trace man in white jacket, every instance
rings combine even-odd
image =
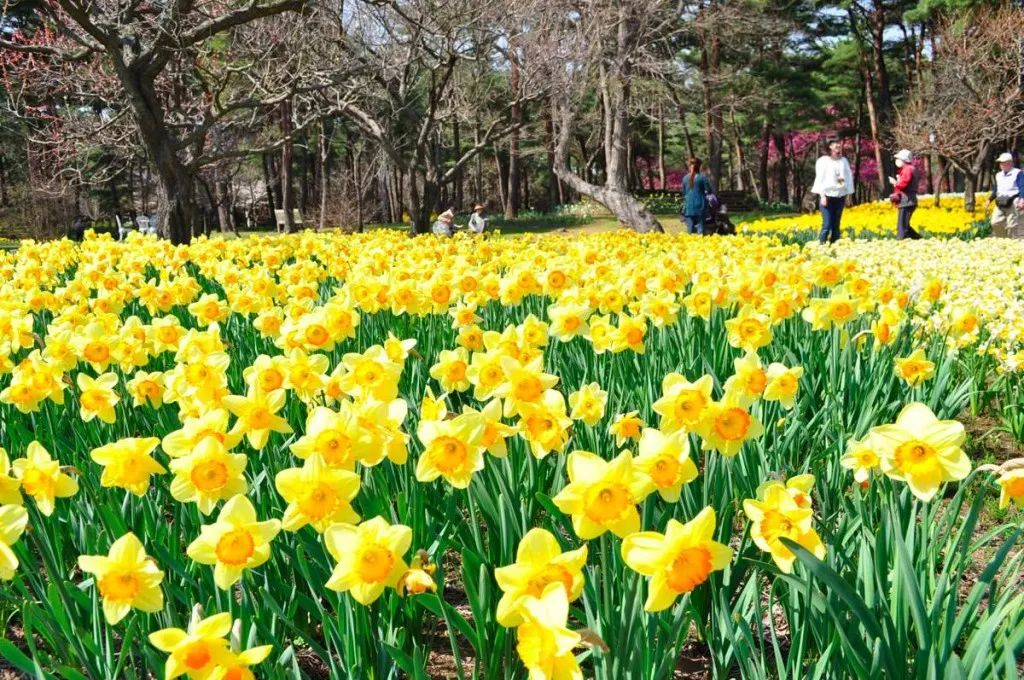
[[[999,237],[1024,238],[1024,172],[1014,166],[1012,153],[1004,152],[997,159],[1000,169],[995,175],[992,191],[986,203],[986,209],[992,202],[996,204],[991,215],[992,235]]]
[[[819,236],[819,242],[823,244],[827,241],[834,242],[841,237],[841,218],[847,195],[854,194],[854,181],[848,159],[842,154],[842,143],[834,138],[828,142],[829,153],[820,157],[815,165],[815,178],[811,191],[820,197],[819,201],[822,214],[822,226]]]

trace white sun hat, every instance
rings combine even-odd
[[[1008,152],[1003,152],[997,159],[997,163],[1009,162],[1013,162],[1012,154]]]
[[[905,163],[910,163],[912,160],[912,154],[910,150],[906,149],[902,149],[895,155],[895,159],[901,161]]]

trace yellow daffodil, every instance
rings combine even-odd
[[[935,496],[940,485],[946,482],[964,479],[970,473],[971,463],[961,447],[966,439],[966,433],[962,424],[953,420],[940,421],[925,404],[915,402],[904,407],[893,424],[876,427],[871,432],[878,444],[881,470],[890,478],[906,482],[915,496],[923,501],[929,501]]]
[[[549,584],[556,583],[562,586],[569,602],[577,600],[582,593],[585,580],[583,569],[586,563],[588,551],[586,544],[577,549],[563,552],[555,536],[541,527],[529,530],[519,543],[515,563],[495,569],[495,579],[503,594],[497,606],[496,619],[501,626],[514,627],[523,623],[522,606],[528,598],[540,598]]]
[[[473,473],[483,469],[483,439],[486,426],[485,422],[471,414],[463,414],[451,420],[441,421],[426,421],[421,423],[417,433],[425,448],[418,461],[416,471],[416,480],[423,482],[429,482],[442,477],[455,488],[465,489],[469,486]]]
[[[723,387],[725,393],[732,395],[740,406],[746,408],[762,397],[768,384],[768,377],[757,354],[749,351],[745,356],[734,360],[734,374],[727,379]]]
[[[587,305],[567,301],[566,303],[549,305],[547,309],[547,314],[550,321],[549,334],[561,342],[568,342],[579,335],[585,338],[589,335],[589,327],[587,321],[592,311]]]
[[[328,551],[337,563],[326,585],[329,589],[341,592],[349,592],[358,603],[367,605],[374,601],[389,587],[395,588],[408,567],[402,556],[408,551],[412,538],[412,529],[403,525],[391,525],[381,517],[375,517],[358,525],[339,523],[331,526],[324,532],[324,541]]]
[[[748,352],[756,352],[756,350],[769,344],[773,337],[769,318],[748,308],[744,308],[738,316],[725,322],[728,343],[732,346],[742,349]]]
[[[270,393],[250,392],[247,396],[227,395],[222,400],[223,405],[238,418],[231,432],[236,435],[243,433],[253,448],[260,450],[266,445],[271,432],[290,433],[292,429],[285,419],[276,414],[285,406],[287,396],[284,390],[276,390]]]
[[[80,373],[76,380],[80,393],[80,414],[83,421],[88,422],[97,417],[104,422],[110,424],[116,421],[115,405],[121,400],[114,389],[118,383],[118,376],[112,373],[107,373],[95,378]]]
[[[232,623],[231,614],[221,613],[203,619],[193,620],[187,630],[175,628],[166,628],[150,634],[149,639],[150,643],[159,650],[169,655],[165,663],[164,677],[168,680],[187,674],[191,678],[209,678],[215,669],[231,662],[232,657],[226,637],[230,632]]]
[[[214,580],[219,588],[227,590],[240,579],[244,570],[258,567],[267,561],[271,554],[270,543],[281,529],[281,522],[275,519],[259,521],[252,503],[244,496],[238,495],[225,502],[214,524],[201,526],[200,534],[187,548],[187,555],[199,564],[215,565]]]
[[[749,521],[751,538],[760,549],[770,554],[778,567],[784,573],[792,573],[795,554],[779,540],[785,538],[798,544],[820,559],[825,557],[825,547],[812,525],[813,511],[809,508],[800,508],[795,500],[782,484],[773,484],[764,488],[764,498],[743,500],[743,510]]]
[[[483,432],[481,438],[481,444],[489,454],[500,458],[507,455],[507,447],[506,440],[518,432],[518,428],[502,422],[502,405],[500,399],[494,399],[489,402],[479,411],[468,406],[463,406],[463,414],[479,418],[483,424]]]
[[[432,577],[436,571],[436,565],[432,564],[426,551],[420,549],[413,558],[407,571],[400,577],[396,586],[396,593],[401,597],[419,595],[428,592],[437,592],[437,586]]]
[[[621,549],[623,559],[631,569],[650,579],[648,595],[644,610],[651,612],[661,611],[672,606],[679,595],[688,593],[706,581],[712,572],[724,569],[731,562],[733,550],[727,546],[714,540],[715,526],[715,511],[708,505],[695,518],[684,524],[672,518],[668,522],[665,534],[654,532],[641,532],[630,534],[624,538]]]
[[[164,386],[163,373],[158,371],[153,372],[137,371],[126,385],[127,389],[133,400],[133,405],[137,408],[147,405],[157,409],[163,405]]]
[[[540,460],[553,451],[561,453],[568,442],[569,432],[572,422],[566,413],[565,401],[561,393],[553,389],[545,391],[538,403],[524,404],[520,410],[519,428],[524,438],[529,443],[532,455]]]
[[[846,452],[839,461],[843,468],[853,470],[854,474],[854,479],[858,484],[866,485],[873,474],[879,469],[880,459],[878,443],[870,433],[865,437],[859,440],[851,438],[847,443]]]
[[[104,467],[100,480],[101,486],[123,488],[138,496],[143,496],[149,488],[151,475],[165,473],[166,469],[150,456],[161,440],[154,437],[146,438],[128,438],[93,449],[90,454],[91,460]]]
[[[14,460],[12,464],[14,475],[20,482],[22,492],[32,498],[40,512],[49,517],[55,509],[55,499],[73,497],[78,491],[78,483],[71,477],[63,472],[59,461],[52,459],[49,452],[39,442],[33,441],[27,446],[26,457]]]
[[[0,580],[11,580],[19,564],[18,560],[11,547],[20,539],[28,524],[28,514],[25,508],[19,505],[0,505]]]
[[[604,417],[608,396],[607,392],[601,389],[598,383],[594,382],[582,386],[579,390],[569,395],[568,402],[571,409],[570,418],[584,422],[587,426],[594,426]]]
[[[659,429],[663,432],[670,433],[678,430],[695,431],[704,419],[707,410],[712,403],[713,378],[708,374],[691,383],[678,373],[670,373],[663,378],[661,398],[654,402],[652,408],[660,417]]]
[[[207,515],[211,513],[218,502],[246,492],[247,487],[244,472],[248,461],[246,455],[230,453],[216,438],[206,437],[201,439],[190,455],[172,460],[169,464],[170,471],[175,474],[170,486],[171,495],[179,502],[195,502],[202,514]]]
[[[23,505],[23,499],[20,490],[20,480],[13,476],[10,460],[6,450],[0,447],[0,506],[5,505]]]
[[[279,494],[289,504],[282,519],[282,528],[288,531],[297,531],[308,524],[321,534],[331,523],[340,522],[354,524],[359,522],[360,517],[351,506],[351,502],[358,493],[360,486],[360,477],[352,471],[328,466],[318,453],[314,453],[305,460],[303,467],[283,470],[276,475],[275,484]]]
[[[569,611],[569,602],[562,584],[550,583],[539,598],[527,598],[522,607],[523,622],[517,629],[517,652],[532,680],[583,680],[583,674],[572,650],[581,642],[581,635],[566,628]]]
[[[102,605],[105,618],[109,624],[114,625],[121,621],[133,608],[150,613],[159,611],[163,608],[164,598],[160,587],[164,574],[147,554],[143,545],[133,533],[127,533],[112,544],[107,555],[83,555],[78,557],[78,565],[81,570],[94,576],[95,584],[102,599]]]
[[[609,433],[615,437],[615,442],[617,447],[622,447],[629,441],[638,441],[646,424],[638,415],[638,411],[631,411],[624,414],[619,414],[614,417],[613,421],[609,427]]]
[[[763,398],[767,401],[777,401],[784,409],[793,409],[795,400],[799,387],[799,382],[805,370],[800,366],[789,368],[780,363],[771,363],[766,372],[767,384],[763,393]]]
[[[244,434],[230,432],[228,427],[230,416],[226,410],[220,409],[213,409],[197,417],[184,419],[182,427],[166,435],[161,442],[161,448],[170,458],[181,458],[192,454],[198,446],[204,439],[209,438],[220,444],[227,450],[232,450],[240,441]]]
[[[543,399],[545,392],[554,386],[559,380],[557,376],[545,373],[543,369],[543,357],[538,356],[525,364],[521,363],[517,360],[509,357],[502,357],[501,362],[506,381],[493,393],[504,400],[505,416],[521,415],[525,406],[529,404],[537,404]]]
[[[640,518],[636,507],[651,491],[653,486],[649,479],[636,470],[630,452],[624,451],[611,461],[606,461],[593,453],[585,451],[575,451],[569,455],[567,462],[569,484],[553,498],[553,502],[560,511],[572,516],[574,530],[581,539],[589,540],[610,531],[621,538],[640,529]]]
[[[816,478],[810,474],[802,474],[791,477],[783,482],[778,480],[771,480],[763,483],[757,487],[756,494],[758,498],[764,498],[769,487],[775,485],[782,487],[793,499],[800,509],[813,509],[813,503],[811,492]]]
[[[690,448],[688,436],[684,431],[677,431],[667,435],[655,429],[645,428],[639,440],[638,455],[634,461],[634,465],[639,472],[648,477],[662,499],[668,502],[675,502],[679,500],[682,486],[696,478],[698,471],[696,466],[689,456]]]
[[[373,346],[361,354],[355,353],[345,354],[342,361],[347,370],[341,381],[341,388],[345,393],[357,398],[373,397],[381,402],[396,398],[398,391],[398,382],[401,374],[402,366],[392,361],[383,347]]]
[[[923,349],[918,348],[907,357],[895,359],[895,374],[912,387],[916,387],[935,375],[935,364],[927,359]]]
[[[744,408],[729,395],[723,401],[709,403],[704,418],[697,430],[703,441],[701,446],[705,450],[716,450],[724,456],[733,456],[739,453],[745,441],[758,437],[765,431],[758,418]]]
[[[999,509],[1005,509],[1012,501],[1019,507],[1024,507],[1024,468],[1017,468],[1003,472],[996,482],[1000,489]]]
[[[461,392],[469,389],[471,384],[467,374],[469,363],[469,356],[467,351],[461,347],[454,350],[442,350],[439,355],[438,361],[430,368],[429,373],[431,377],[438,381],[444,391],[449,392]]]

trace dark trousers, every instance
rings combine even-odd
[[[822,220],[822,227],[819,236],[820,243],[825,243],[826,241],[835,242],[841,237],[841,218],[845,203],[845,197],[826,197],[826,204],[821,206]]]
[[[906,238],[915,239],[921,238],[919,233],[910,226],[910,222],[913,214],[916,209],[916,205],[912,206],[902,207],[898,208],[897,233],[897,238],[901,240]]]
[[[698,234],[703,235],[705,232],[705,215],[684,215],[683,219],[687,226],[688,232],[690,234]]]

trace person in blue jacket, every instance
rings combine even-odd
[[[701,159],[691,156],[688,166],[688,174],[683,177],[682,186],[682,193],[683,203],[682,216],[689,234],[705,234],[705,217],[708,205],[707,195],[714,191],[710,181],[701,171]]]

